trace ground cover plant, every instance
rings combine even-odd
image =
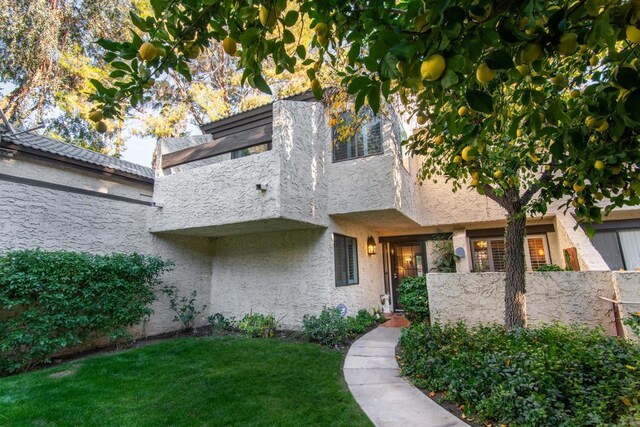
[[[385,319],[379,312],[371,313],[364,309],[359,310],[356,316],[348,317],[343,316],[339,309],[335,308],[325,307],[319,315],[305,315],[303,319],[303,333],[308,340],[333,347],[347,344],[355,337],[365,332],[377,323]]]
[[[161,273],[170,268],[171,264],[158,258],[134,254],[97,255],[74,252],[48,252],[37,249],[8,252],[0,256],[0,375],[15,372],[48,361],[53,354],[62,349],[73,347],[97,337],[107,337],[113,339],[129,339],[128,327],[137,324],[152,313],[149,306],[155,299]]]
[[[406,316],[409,320],[419,322],[428,321],[430,312],[429,311],[428,294],[426,282],[426,277],[422,276],[423,277],[408,277],[402,280],[399,289],[399,301],[403,308]]]
[[[410,328],[404,330],[401,340],[401,370],[418,386],[428,391],[442,392],[446,399],[463,406],[465,412],[480,419],[511,426],[574,426],[624,424],[632,425],[640,418],[640,347],[632,342],[602,335],[599,331],[576,327],[554,325],[525,329],[517,329],[508,334],[501,326],[468,327],[463,324],[448,326],[413,323]]]
[[[312,344],[274,339],[264,340],[236,336],[232,337],[209,337],[176,339],[114,354],[90,357],[50,368],[0,379],[0,425],[154,426],[165,425],[180,426],[242,425],[261,426],[335,425],[364,426],[371,425],[350,394],[341,376],[342,353]]]

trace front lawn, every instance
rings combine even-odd
[[[347,425],[352,426],[371,425],[348,391],[341,374],[342,354],[313,344],[237,337],[218,338],[189,338],[172,340],[112,355],[96,356],[67,363],[51,368],[0,379],[0,425],[20,426],[25,425],[53,426],[72,425],[92,426],[225,425]]]

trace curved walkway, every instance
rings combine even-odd
[[[352,394],[362,409],[376,426],[390,426],[455,427],[468,425],[433,401],[399,375],[399,368],[395,356],[395,350],[400,334],[400,328],[380,326],[354,342],[347,354],[343,368],[345,379]]]

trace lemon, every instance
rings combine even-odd
[[[422,33],[427,31],[429,27],[427,21],[427,16],[423,14],[419,15],[414,18],[413,24],[415,31]]]
[[[310,84],[311,89],[315,92],[316,91],[320,89],[320,83],[317,79],[313,79]]]
[[[515,179],[511,177],[507,179],[507,184],[508,182],[509,186],[512,186],[513,187],[516,183]]]
[[[563,186],[568,188],[571,187],[571,183],[567,180],[564,180],[562,183]]]
[[[94,110],[89,113],[89,119],[94,122],[100,122],[103,118],[103,114],[101,110]]]
[[[444,72],[446,67],[446,63],[445,59],[442,55],[438,54],[434,54],[422,62],[421,67],[421,74],[423,78],[429,81],[434,81],[440,78]]]
[[[328,42],[328,38],[325,36],[317,36],[317,40],[320,45],[324,45]]]
[[[223,49],[228,55],[233,55],[236,53],[237,49],[237,45],[236,41],[232,38],[230,37],[226,37],[223,41],[222,43]]]
[[[471,183],[469,184],[474,187],[478,185],[479,184],[479,180],[477,179],[472,179]]]
[[[487,83],[491,81],[495,76],[496,75],[496,71],[490,68],[486,63],[482,63],[477,69],[476,72],[476,76],[477,80],[481,83]]]
[[[597,131],[603,133],[601,132],[605,132],[609,128],[609,124],[607,120],[606,119],[602,119],[599,123],[599,124],[596,128]]]
[[[594,196],[595,199],[599,201],[603,199],[603,197],[604,197],[602,193],[595,193]]]
[[[190,59],[195,59],[200,55],[201,51],[201,50],[200,46],[196,45],[191,45],[188,49],[187,48],[186,57]]]
[[[627,40],[631,43],[637,44],[640,43],[640,29],[633,25],[628,25],[626,28],[626,36]]]
[[[600,171],[604,169],[605,167],[605,166],[604,162],[600,160],[596,160],[594,163],[594,167],[595,169]]]
[[[540,160],[540,159],[536,154],[532,153],[527,153],[528,157],[531,159],[534,164],[538,164]]]
[[[461,163],[462,159],[463,158],[459,155],[456,155],[453,159],[453,163]]]
[[[592,116],[587,116],[585,120],[585,124],[587,127],[588,128],[592,128],[596,126],[596,125],[599,121],[598,119]]]
[[[518,138],[522,137],[523,133],[524,132],[520,129],[517,129],[516,134],[516,135]]]
[[[139,51],[140,57],[145,61],[151,61],[157,57],[158,52],[156,48],[153,44],[149,42],[145,42],[140,46]]]
[[[438,135],[434,140],[434,144],[437,145],[441,145],[444,141],[444,137],[442,135]]]
[[[458,115],[462,117],[466,116],[468,114],[468,110],[467,106],[461,106],[458,110]]]
[[[565,83],[565,79],[564,75],[560,74],[554,76],[550,79],[551,81],[551,83],[557,86],[563,86]]]
[[[593,67],[597,66],[599,63],[599,59],[596,55],[592,55],[589,60],[589,64]]]
[[[615,166],[611,168],[611,172],[613,175],[617,175],[621,172],[621,168],[617,166]]]
[[[472,147],[470,146],[466,146],[462,151],[461,155],[462,159],[466,161],[470,161],[474,159],[476,157],[468,153],[472,150]]]
[[[576,199],[576,203],[578,206],[582,206],[584,204],[585,200],[582,196],[581,196]]]
[[[103,121],[98,121],[95,125],[95,130],[99,133],[103,134],[106,133],[108,129],[107,124]]]
[[[578,98],[580,95],[580,91],[576,90],[572,90],[570,93],[570,97],[574,99]]]
[[[524,65],[519,65],[515,67],[522,76],[526,76],[529,75],[530,71],[530,70],[529,66],[522,64]]]
[[[416,118],[417,123],[420,125],[424,125],[427,121],[427,116],[423,114],[418,114]]]
[[[577,34],[573,33],[566,33],[560,37],[560,42],[558,46],[558,53],[563,56],[571,55],[577,50],[578,46],[577,38]]]
[[[479,180],[479,173],[477,171],[473,171],[471,175],[472,179],[477,180]]]
[[[328,26],[324,23],[321,22],[316,25],[315,30],[316,35],[324,37],[327,35],[328,31]]]
[[[259,11],[259,19],[261,24],[265,27],[269,28],[274,27],[277,21],[277,11],[275,7],[268,7],[264,5],[261,5]]]
[[[493,174],[494,178],[497,179],[501,179],[503,175],[502,171],[500,170],[496,170]]]
[[[584,190],[585,186],[584,184],[580,184],[577,180],[573,185],[573,190],[578,193]]]
[[[542,50],[541,46],[535,43],[528,43],[523,49],[520,53],[520,58],[523,63],[531,63],[537,60],[542,54]]]

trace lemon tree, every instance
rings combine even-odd
[[[155,15],[142,19],[132,14],[132,22],[144,36],[134,35],[130,42],[116,43],[100,39],[106,60],[121,71],[110,87],[99,87],[95,98],[104,117],[118,116],[126,101],[135,106],[144,99],[147,82],[175,69],[189,79],[189,61],[202,48],[222,41],[225,51],[238,57],[243,81],[268,93],[270,89],[261,73],[264,62],[276,65],[277,72],[291,72],[297,64],[306,65],[310,88],[320,98],[323,84],[316,74],[322,66],[334,67],[357,109],[367,104],[377,112],[383,99],[397,100],[420,128],[407,142],[411,153],[425,155],[421,176],[424,180],[444,176],[457,189],[468,188],[492,199],[506,211],[506,328],[526,325],[524,240],[526,215],[545,213],[550,203],[556,200],[587,224],[601,221],[603,216],[615,207],[640,204],[640,154],[638,137],[640,121],[640,0],[571,0],[560,2],[545,0],[403,0],[397,1],[287,0],[150,0]],[[291,29],[298,21],[316,31],[311,43],[303,43]],[[155,48],[151,53],[144,47],[148,42]]]

